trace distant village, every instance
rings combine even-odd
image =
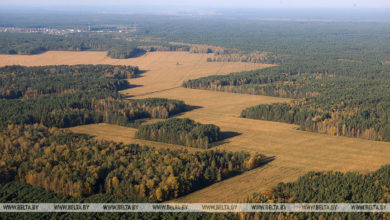
[[[12,27],[0,27],[0,32],[21,33],[40,33],[56,35],[64,35],[72,33],[90,32],[94,32],[121,33],[129,33],[134,32],[138,29],[136,25],[130,27],[126,26],[118,26],[98,27],[94,27],[88,26],[87,28],[83,29],[77,28],[79,29],[68,28],[70,29],[58,29],[41,27],[39,28],[32,28]]]

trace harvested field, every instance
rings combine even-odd
[[[163,97],[184,100],[187,104],[200,107],[177,117],[187,117],[202,123],[211,123],[221,127],[222,131],[239,133],[215,148],[237,151],[243,150],[251,152],[259,152],[275,159],[261,167],[205,188],[175,200],[179,202],[231,202],[244,199],[252,193],[263,191],[283,181],[292,181],[311,170],[318,171],[334,170],[341,171],[358,171],[363,172],[372,171],[390,162],[390,143],[372,141],[343,137],[337,137],[315,133],[300,131],[293,125],[281,123],[239,118],[240,111],[246,107],[264,103],[283,102],[289,100],[280,98],[187,89],[180,87],[182,81],[203,76],[266,67],[270,65],[242,63],[207,63],[205,54],[191,54],[184,52],[154,52],[138,58],[125,60],[114,60],[106,57],[104,52],[51,52],[40,55],[34,56],[27,56],[19,61],[26,65],[94,63],[138,65],[141,70],[148,70],[141,77],[130,80],[131,84],[135,84],[139,86],[123,92],[135,98],[154,97]],[[72,131],[90,134],[99,138],[127,143],[137,143],[166,148],[166,144],[142,141],[133,139],[135,129],[103,124],[74,127]],[[0,65],[15,64],[4,61],[4,56],[10,61],[9,55],[2,55],[0,59]],[[50,54],[58,60],[42,60]],[[63,59],[54,53],[64,54]]]
[[[245,107],[263,103],[268,103],[286,100],[262,96],[255,96],[179,88],[152,95],[156,97],[164,97],[180,99],[189,104],[203,106],[179,117],[188,117],[202,123],[210,123],[220,126],[223,131],[232,131],[242,134],[231,138],[224,144],[217,147],[231,151],[238,151],[243,150],[251,152],[259,152],[275,159],[264,166],[205,188],[176,200],[178,202],[230,202],[242,199],[255,192],[260,192],[281,182],[292,181],[310,171],[324,171],[328,170],[347,171],[358,171],[362,172],[373,171],[390,162],[390,143],[370,141],[361,139],[342,137],[336,137],[322,134],[300,131],[297,126],[283,123],[239,118],[240,111]]]
[[[226,74],[232,72],[257,69],[273,66],[269,64],[240,63],[236,62],[222,63],[206,62],[206,58],[213,55],[207,54],[198,54],[186,52],[152,52],[140,57],[128,59],[113,59],[106,56],[107,52],[82,52],[60,51],[51,51],[37,55],[0,55],[0,66],[11,65],[39,66],[44,65],[64,65],[87,64],[99,64],[128,65],[139,66],[141,70],[146,71],[140,78],[131,80],[131,84],[139,86],[128,91],[131,95],[148,94],[167,89],[171,89],[176,87],[180,87],[183,81],[189,79],[193,79],[205,76],[217,74]]]

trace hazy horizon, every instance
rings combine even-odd
[[[22,6],[29,7],[34,6],[38,7],[45,6],[43,7],[62,6],[89,6],[96,7],[103,6],[139,6],[144,7],[148,6],[159,7],[191,7],[214,8],[285,8],[343,8],[390,8],[390,1],[382,0],[374,0],[370,1],[360,0],[346,0],[342,1],[332,0],[320,0],[316,1],[308,0],[292,0],[266,1],[244,0],[239,1],[227,0],[216,0],[212,1],[202,0],[191,0],[187,1],[173,0],[160,1],[152,0],[137,1],[131,0],[128,1],[124,0],[112,0],[108,2],[104,0],[58,0],[54,1],[50,0],[35,0],[31,1],[25,0],[15,0],[11,2],[0,2],[0,6]]]

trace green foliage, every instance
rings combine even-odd
[[[2,100],[0,103],[0,127],[5,127],[9,124],[30,124],[39,123],[51,127],[70,127],[74,126],[101,122],[126,126],[132,126],[135,120],[146,118],[167,118],[172,115],[186,110],[186,105],[181,101],[155,98],[151,98],[142,100],[132,100],[120,99],[110,92],[93,92],[85,93],[80,92],[56,96],[45,96],[24,100]]]
[[[93,50],[104,51],[108,51],[107,55],[115,59],[124,59],[137,57],[142,55],[148,51],[162,50],[165,51],[174,51],[189,50],[189,46],[181,45],[173,45],[161,41],[155,42],[151,42],[128,40],[124,35],[87,33],[82,33],[62,35],[55,35],[32,33],[0,33],[0,40],[1,44],[0,49],[0,54],[39,54],[50,50],[65,51],[88,51]],[[148,50],[143,49],[143,47],[147,48]]]
[[[0,96],[1,100],[0,105],[0,127],[5,127],[9,124],[26,124],[41,123],[47,126],[64,127],[103,122],[127,126],[132,126],[135,120],[145,118],[167,118],[172,115],[186,110],[186,105],[181,101],[156,98],[137,100],[128,100],[121,98],[117,91],[130,87],[127,78],[135,77],[138,71],[138,67],[124,66],[98,65],[77,65],[75,66],[55,66],[33,67],[9,66],[0,69]]]
[[[0,69],[0,98],[21,98],[19,97],[29,98],[47,94],[60,94],[75,91],[108,90],[121,90],[129,87],[129,82],[124,79],[133,78],[138,74],[138,67],[126,66],[98,65],[81,65],[67,66],[63,65],[61,66],[27,67],[17,66],[7,66]]]
[[[50,50],[71,51],[76,51],[97,50],[108,51],[108,56],[119,59],[124,59],[138,56],[142,50],[138,48],[136,43],[120,39],[113,39],[113,36],[106,35],[80,34],[58,35],[36,34],[6,33],[0,33],[0,42],[2,42],[2,46],[0,48],[0,53],[5,54],[39,54]]]
[[[254,71],[230,74],[225,76],[211,76],[185,82],[183,87],[222,91],[293,98],[297,99],[289,103],[254,106],[243,110],[241,116],[247,118],[277,121],[297,124],[304,130],[330,134],[356,137],[368,139],[389,141],[390,137],[388,132],[390,113],[389,109],[390,103],[388,96],[390,92],[390,80],[389,76],[390,66],[384,66],[344,63],[334,64],[327,67],[320,64],[315,63],[308,65],[289,65]]]
[[[300,178],[296,181],[291,183],[281,183],[264,193],[257,193],[248,199],[248,202],[261,203],[271,202],[292,203],[387,203],[390,201],[389,197],[390,193],[390,165],[386,165],[375,172],[368,174],[360,174],[353,172],[344,173],[338,172],[328,172],[324,173],[316,172],[310,172]],[[298,213],[288,214],[286,213],[281,216],[297,217],[301,219],[313,218],[317,218],[321,216],[326,219],[342,218],[343,219],[377,219],[388,218],[387,214],[379,213]],[[263,218],[277,219],[279,214],[272,214],[260,213],[256,215],[250,214],[253,218],[255,216]]]
[[[118,197],[105,194],[98,194],[83,198],[67,196],[42,189],[38,187],[34,187],[24,183],[14,181],[4,184],[0,184],[0,202],[3,203],[132,203],[157,202],[153,200],[135,196],[136,197],[128,197],[124,196]],[[232,214],[195,213],[117,213],[104,213],[0,213],[0,218],[3,219],[157,219],[214,219],[238,219],[238,217]]]
[[[137,138],[168,143],[182,145],[186,146],[199,148],[203,148],[207,149],[209,147],[209,143],[217,141],[221,139],[220,128],[214,125],[209,124],[207,125],[203,125],[192,120],[187,118],[183,119],[176,118],[172,118],[162,122],[156,122],[158,123],[144,125],[139,128],[136,134]]]

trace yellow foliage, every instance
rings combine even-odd
[[[155,193],[156,193],[156,200],[160,201],[164,201],[162,200],[164,199],[162,190],[159,188],[158,187]]]
[[[119,180],[116,176],[112,178],[112,185],[114,188],[118,187],[119,183]]]
[[[334,126],[332,126],[329,130],[329,134],[335,136],[337,133],[337,128]]]

